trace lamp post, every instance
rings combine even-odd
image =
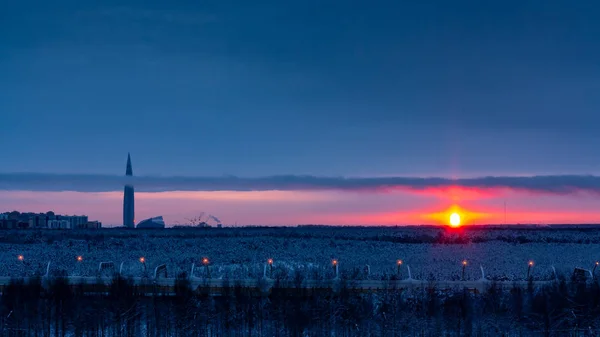
[[[210,278],[210,273],[209,264],[210,262],[208,258],[206,257],[205,256],[202,260],[203,265],[205,266],[207,278]]]
[[[273,264],[274,262],[272,258],[269,258],[267,261],[268,264],[270,269],[270,276],[268,277],[272,278],[273,276]]]
[[[139,258],[140,263],[143,265],[144,269],[144,274],[146,274],[146,265],[145,261],[146,263],[145,256],[144,258],[143,256]]]
[[[81,269],[81,262],[83,261],[83,257],[81,256],[77,256],[76,259],[78,263],[78,264],[77,268],[79,272],[79,276],[82,276]]]
[[[463,260],[462,263],[462,280],[465,281],[465,271],[467,264],[467,260]]]
[[[594,266],[593,268],[592,275],[594,279],[595,277],[595,271],[598,266],[600,263],[599,261],[596,261]]]
[[[18,254],[17,259],[22,267],[18,269],[21,269],[21,272],[22,276],[26,276],[26,272],[24,262],[24,257],[23,255],[19,255]]]
[[[534,264],[534,262],[533,261],[529,261],[528,264],[527,276],[527,280],[529,280],[531,274],[531,270]]]
[[[338,261],[337,259],[333,259],[332,262],[333,269],[335,277],[336,278],[338,278]]]
[[[398,259],[396,263],[397,265],[397,274],[399,278],[401,274],[401,267],[403,263],[403,261],[399,259],[399,261]]]

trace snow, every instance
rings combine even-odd
[[[0,276],[23,276],[46,272],[46,265],[50,260],[52,273],[62,269],[71,275],[95,276],[100,262],[113,261],[117,270],[123,261],[123,274],[140,276],[144,273],[144,266],[138,259],[145,256],[146,274],[152,274],[156,266],[166,264],[170,277],[185,271],[189,274],[195,262],[195,276],[205,276],[206,270],[200,261],[204,257],[209,257],[211,278],[261,278],[267,258],[274,258],[274,278],[292,279],[298,277],[324,279],[333,277],[332,259],[338,259],[341,277],[351,279],[379,279],[397,276],[396,260],[402,259],[401,278],[407,278],[409,265],[415,279],[456,280],[461,278],[463,260],[467,260],[465,275],[467,279],[479,279],[481,275],[480,266],[484,267],[486,278],[514,280],[526,278],[529,261],[535,261],[531,272],[535,279],[551,279],[553,265],[559,273],[570,274],[576,266],[592,270],[595,261],[600,260],[600,229],[539,229],[535,230],[513,229],[475,229],[458,232],[429,227],[389,228],[243,228],[229,229],[163,230],[37,231],[0,231]],[[24,261],[17,260],[18,255],[24,255]],[[83,256],[83,261],[77,262],[77,256]]]

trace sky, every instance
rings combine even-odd
[[[136,220],[163,214],[168,224],[183,223],[203,212],[217,216],[226,224],[405,224],[444,223],[447,210],[460,209],[468,223],[600,223],[600,196],[598,192],[600,100],[600,4],[595,1],[342,1],[172,1],[160,3],[133,1],[24,1],[0,3],[0,144],[0,212],[12,210],[88,214],[90,218],[117,225],[122,222],[122,185],[127,153],[131,153],[135,177],[144,177],[136,194]],[[496,177],[500,180],[473,182],[479,177]],[[420,178],[445,179],[416,184]],[[242,179],[223,182],[223,176]],[[107,180],[110,187],[98,188]]]

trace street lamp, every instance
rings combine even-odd
[[[80,255],[76,257],[77,265],[76,269],[78,274],[78,276],[82,276],[82,270],[81,272],[82,267],[81,264],[82,266],[83,257]]]
[[[205,256],[202,260],[202,264],[204,264],[206,269],[207,278],[210,278],[210,274],[209,265],[210,262],[208,258],[206,257]]]
[[[593,268],[592,275],[594,279],[595,277],[595,271],[598,266],[600,263],[599,261],[596,261],[594,266]]]
[[[338,261],[337,259],[333,259],[332,262],[332,264],[334,272],[335,277],[338,278]]]
[[[18,255],[17,258],[22,267],[18,269],[22,269],[21,273],[24,275],[22,276],[26,276],[26,270],[24,262],[24,256],[22,255]]]
[[[144,273],[146,273],[146,266],[145,262],[146,262],[145,256],[144,258],[143,256],[139,258],[140,264],[141,262],[144,268]]]
[[[273,270],[273,264],[274,262],[272,258],[269,258],[267,261],[268,265],[269,263],[270,271],[270,278],[272,278]]]
[[[464,282],[465,278],[465,271],[467,264],[467,260],[463,260],[462,263],[462,279]]]
[[[403,263],[403,261],[399,259],[399,260],[396,261],[397,267],[397,275],[400,276],[401,272],[401,267]]]
[[[528,263],[527,278],[528,279],[529,279],[531,274],[531,270],[534,265],[534,262],[533,261],[529,261]]]

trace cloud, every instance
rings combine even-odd
[[[381,192],[399,190],[410,190],[425,191],[429,189],[453,187],[457,186],[468,189],[508,189],[551,194],[570,194],[580,192],[600,194],[600,177],[588,175],[510,176],[495,176],[453,179],[437,177],[323,177],[301,175],[287,175],[250,178],[232,176],[210,177],[130,177],[107,175],[57,174],[30,173],[0,173],[0,190],[102,192],[119,191],[127,184],[135,185],[136,191],[147,192],[188,191],[320,191],[328,190],[349,191]]]

